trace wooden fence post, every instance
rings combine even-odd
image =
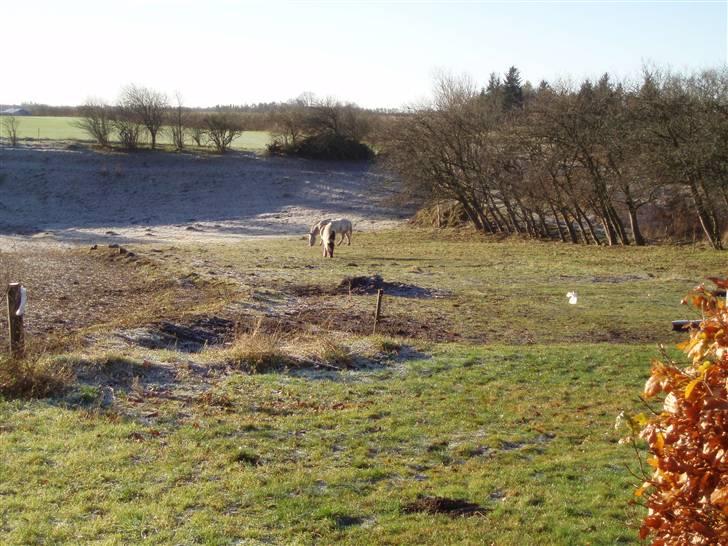
[[[12,357],[19,358],[23,356],[24,352],[24,342],[23,315],[18,315],[17,312],[21,304],[21,296],[22,288],[20,283],[10,283],[7,290],[8,314],[9,333],[10,343],[10,352]]]
[[[376,334],[377,328],[378,323],[380,318],[381,306],[383,293],[383,289],[378,289],[377,295],[376,308],[374,320],[373,334]]]

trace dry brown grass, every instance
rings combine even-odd
[[[0,395],[12,398],[42,398],[52,396],[63,392],[74,379],[74,372],[71,366],[46,356],[36,357],[28,357],[20,359],[0,356]]]
[[[255,373],[260,373],[285,366],[289,359],[283,349],[283,337],[281,333],[276,331],[268,333],[262,330],[262,320],[259,320],[252,332],[240,334],[234,340],[231,345],[222,349],[210,349],[213,357],[221,358],[227,364]]]
[[[334,339],[331,335],[323,334],[316,337],[314,348],[314,356],[316,360],[324,364],[340,368],[349,367],[353,361],[352,355],[348,347]]]

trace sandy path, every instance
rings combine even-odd
[[[386,228],[398,224],[413,211],[391,205],[392,182],[376,172],[371,164],[359,162],[323,162],[235,153],[221,157],[186,154],[141,152],[126,154],[52,148],[0,148],[0,250],[21,246],[68,245],[111,242],[128,243],[138,242],[232,240],[254,236],[287,236],[307,233],[309,226],[323,217],[347,217],[353,220],[355,231]]]

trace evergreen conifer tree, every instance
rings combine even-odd
[[[504,110],[509,111],[515,109],[522,109],[524,101],[523,92],[520,75],[518,70],[515,66],[511,66],[507,72],[503,86],[503,104]]]

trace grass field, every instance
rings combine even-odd
[[[723,255],[693,247],[592,248],[508,240],[496,243],[464,232],[403,229],[379,233],[355,233],[352,247],[338,247],[336,259],[325,261],[301,239],[256,239],[228,245],[132,248],[138,261],[84,253],[132,279],[147,278],[150,294],[132,308],[106,309],[94,325],[83,325],[65,352],[44,356],[56,366],[67,365],[77,371],[77,379],[63,395],[37,400],[6,398],[0,402],[0,530],[4,543],[203,544],[634,544],[641,508],[630,504],[638,464],[631,449],[618,445],[614,422],[619,411],[644,410],[638,397],[659,343],[671,346],[682,337],[670,332],[669,320],[695,316],[679,304],[682,294],[705,277],[724,273]],[[324,337],[341,355],[319,368],[289,363],[289,370],[249,375],[225,364],[229,349],[212,347],[195,354],[121,344],[114,332],[165,318],[193,323],[197,316],[266,314],[270,325],[280,324],[281,353],[296,353]],[[384,338],[341,327],[342,313],[368,318],[374,297],[332,291],[345,276],[376,274],[393,283],[437,292],[438,298],[384,297]],[[437,497],[475,504],[477,514],[459,517],[436,502]],[[117,399],[108,409],[99,405],[100,389],[113,383]],[[565,293],[576,289],[580,304],[568,306]],[[79,262],[80,251],[68,251],[68,264]],[[445,331],[453,341],[443,344],[435,333]],[[406,337],[391,334],[402,326]]]
[[[73,124],[80,118],[68,117],[56,117],[28,116],[15,118],[19,121],[18,138],[23,139],[56,140],[89,140],[89,136]],[[234,141],[232,147],[238,150],[262,152],[270,140],[270,134],[265,131],[246,131]],[[163,145],[171,145],[171,140],[169,132],[163,132],[158,138],[158,144]]]

